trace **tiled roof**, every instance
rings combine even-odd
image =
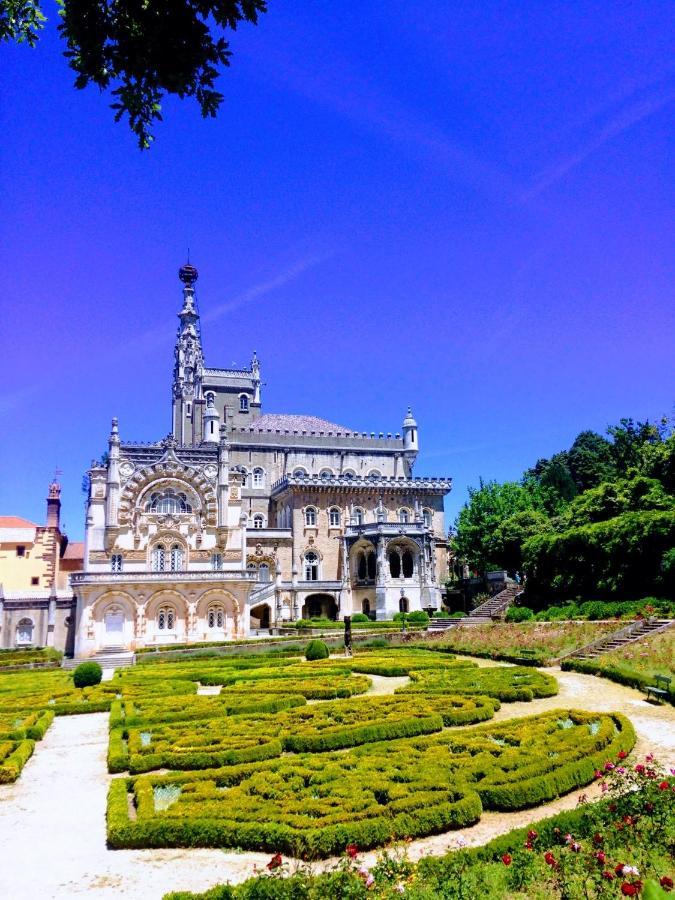
[[[289,431],[326,432],[349,432],[352,430],[315,416],[307,415],[271,414],[264,414],[251,422],[251,427],[256,430]]]
[[[69,542],[66,548],[63,558],[68,559],[82,560],[84,557],[84,542]]]
[[[36,524],[24,518],[16,516],[0,516],[0,528],[34,528],[38,527]]]

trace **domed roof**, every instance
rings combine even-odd
[[[251,427],[257,430],[324,432],[334,432],[351,433],[351,429],[328,421],[319,417],[308,415],[278,414],[263,414],[251,423]]]

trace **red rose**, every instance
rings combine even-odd
[[[556,862],[554,855],[549,851],[549,852],[545,853],[544,858],[545,861],[547,865],[551,866],[555,866]]]
[[[602,878],[609,881],[614,880],[615,875],[612,872],[608,871],[603,871],[602,874]]]
[[[645,810],[649,813],[653,812],[654,808],[654,804],[650,802],[646,802],[645,805]]]
[[[596,860],[603,865],[606,861],[606,854],[602,851],[598,851],[595,855]]]
[[[636,896],[638,892],[638,889],[636,885],[626,882],[621,885],[621,893],[625,896]]]
[[[599,845],[603,843],[604,839],[602,835],[598,833],[597,833],[593,836],[593,840],[592,838],[594,844]]]
[[[618,754],[618,759],[621,760],[625,759],[626,758],[628,754],[625,751],[621,750]]]
[[[538,836],[538,832],[534,830],[529,830],[527,834],[527,837],[529,841],[534,841]]]
[[[512,858],[510,854],[506,853],[502,855],[501,859],[504,865],[507,866],[511,865],[512,861]]]
[[[668,876],[661,876],[659,884],[660,882],[661,887],[668,891],[672,890],[674,883],[672,878]]]
[[[615,866],[615,870],[614,870],[617,875],[622,875],[623,873],[624,863],[620,863]]]
[[[668,790],[670,789],[670,785],[668,781],[664,780],[659,785],[659,789],[662,790]]]
[[[358,847],[354,844],[349,844],[346,848],[346,852],[349,857],[353,860],[358,854]]]
[[[281,854],[277,853],[272,857],[267,865],[268,870],[272,871],[272,870],[276,869],[281,866],[283,862]]]

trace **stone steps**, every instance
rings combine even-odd
[[[75,669],[80,663],[88,661],[97,662],[103,669],[114,668],[124,668],[129,667],[135,664],[135,654],[131,651],[120,648],[108,648],[104,651],[100,651],[92,657],[86,658],[64,658],[62,665],[63,669]]]
[[[653,633],[670,627],[675,620],[665,619],[652,619],[637,623],[628,633],[624,630],[626,626],[620,629],[620,633],[615,633],[598,642],[594,645],[583,648],[569,655],[569,658],[591,661],[606,653],[619,649],[627,644],[639,641]]]

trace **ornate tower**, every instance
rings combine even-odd
[[[412,409],[408,407],[407,413],[404,419],[402,428],[403,432],[404,454],[408,462],[411,473],[419,451],[419,447],[418,428],[417,423],[412,414]]]
[[[198,313],[195,304],[194,285],[198,277],[197,269],[188,263],[180,268],[179,277],[183,285],[183,306],[178,315],[179,320],[175,349],[175,358],[173,378],[173,417],[172,432],[179,444],[194,444],[200,442],[202,434],[202,412],[203,402],[201,394],[204,366]]]

